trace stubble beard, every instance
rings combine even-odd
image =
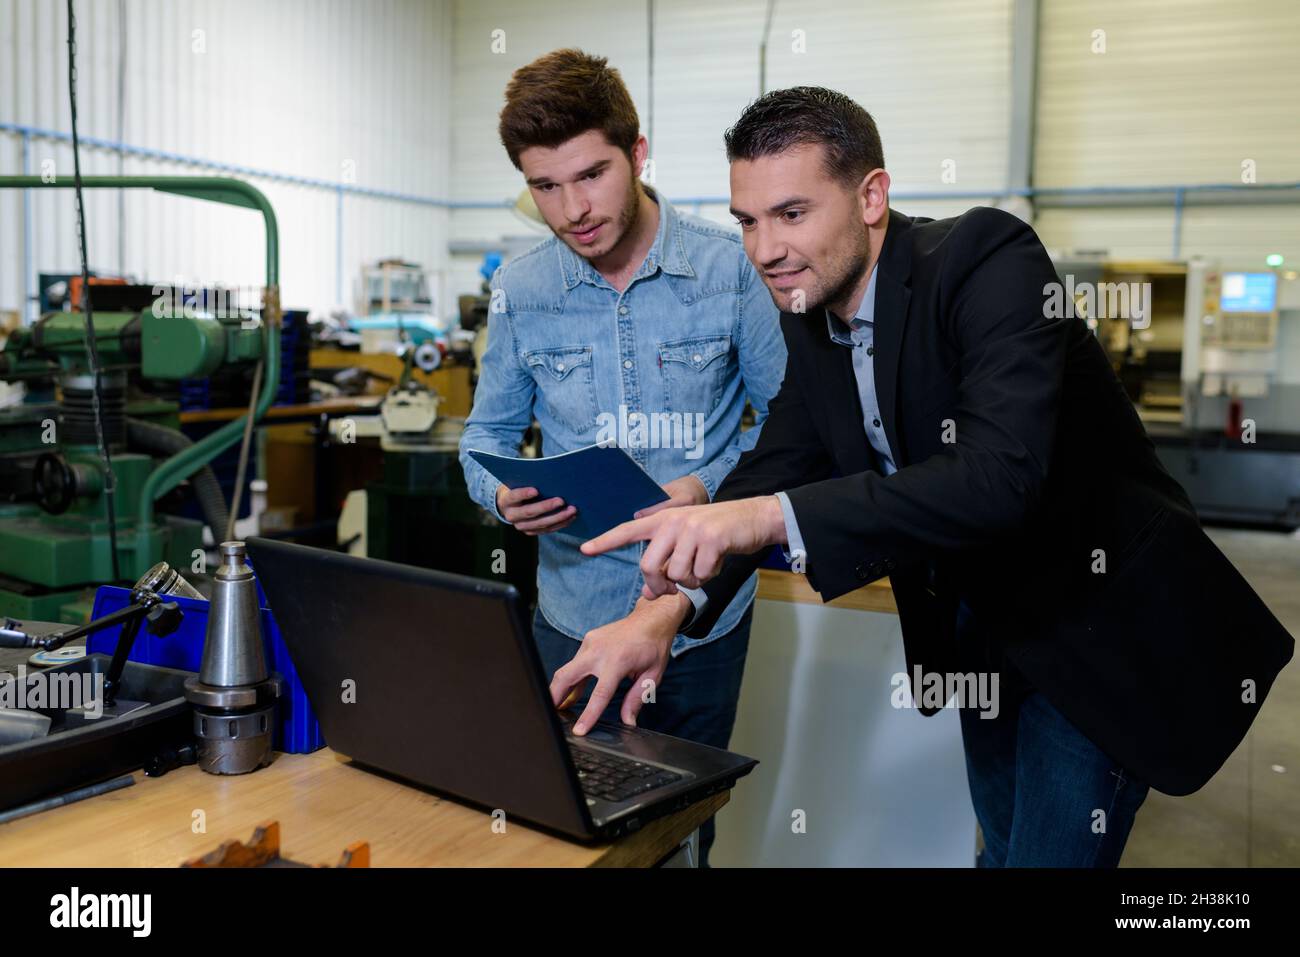
[[[611,225],[615,227],[615,237],[608,247],[599,251],[585,250],[574,245],[567,233],[559,237],[575,254],[592,263],[609,255],[628,235],[636,225],[639,219],[639,209],[640,191],[637,179],[633,177],[625,202],[618,215]]]
[[[839,307],[852,293],[868,266],[870,251],[868,239],[864,233],[858,248],[851,251],[843,261],[842,268],[837,268],[824,293],[817,297],[817,301],[806,303],[807,311],[822,308],[830,309],[833,305]],[[841,318],[852,319],[851,315]]]

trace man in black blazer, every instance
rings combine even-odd
[[[818,87],[771,92],[750,106],[726,136],[734,207],[751,258],[779,308],[790,360],[756,448],[744,455],[710,504],[669,510],[625,524],[582,546],[589,555],[644,540],[645,597],[676,603],[687,634],[703,633],[774,543],[782,546],[826,602],[885,575],[892,579],[910,676],[997,675],[1001,699],[995,717],[959,700],[969,785],[986,844],[981,865],[1115,866],[1149,786],[1173,795],[1194,792],[1214,774],[1242,739],[1280,668],[1291,658],[1295,642],[1203,532],[1185,492],[1165,470],[1099,344],[1081,319],[1058,310],[1061,282],[1032,228],[1006,212],[983,207],[944,221],[907,217],[888,207],[889,180],[873,120],[850,98]],[[628,677],[634,713],[643,678],[662,675],[668,648],[649,640],[591,644],[553,678],[554,699],[594,675],[598,684],[579,723],[586,729]],[[926,715],[940,708],[913,681],[913,694]]]

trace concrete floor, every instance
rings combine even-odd
[[[1218,773],[1198,793],[1174,798],[1151,790],[1136,820],[1120,866],[1130,867],[1300,867],[1300,666],[1294,658],[1278,677],[1248,735]],[[1300,538],[1279,533],[1208,529],[1210,535],[1294,637],[1300,637]]]

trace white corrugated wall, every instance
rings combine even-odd
[[[1010,105],[1011,0],[805,0],[777,2],[769,42],[767,88],[818,84],[847,92],[871,111],[880,129],[895,193],[1000,190],[1006,185]],[[516,196],[524,184],[497,140],[496,125],[510,73],[543,53],[568,45],[607,57],[620,70],[641,115],[643,131],[650,132],[647,3],[570,0],[555,2],[456,0],[452,178],[459,199],[498,199]],[[767,5],[766,0],[655,0],[654,7],[653,157],[656,184],[670,199],[725,198],[729,187],[721,134],[759,92],[759,48]],[[454,211],[452,237],[467,244],[528,231],[509,212]],[[948,216],[978,201],[902,202],[907,212]],[[463,287],[473,281],[472,256],[465,256],[454,278]],[[701,207],[702,214],[729,223],[725,202]],[[494,52],[494,34],[504,30],[505,52]],[[945,161],[950,161],[956,180],[944,181]]]
[[[77,0],[79,133],[141,147],[295,176],[440,199],[448,195],[451,9],[438,0]],[[352,300],[352,285],[363,261],[400,255],[441,270],[445,265],[448,213],[438,207],[354,196],[343,199],[342,270],[336,267],[337,195],[333,190],[253,178],[275,207],[280,229],[282,303],[287,307],[318,308]],[[179,277],[229,285],[261,285],[264,277],[261,218],[255,213],[147,191],[128,191],[120,243],[116,193],[93,190],[86,195],[91,269],[159,281]],[[0,0],[0,122],[69,132],[65,4],[56,0]],[[71,192],[35,190],[33,195],[31,272],[78,270]],[[0,309],[18,308],[24,295],[22,193],[0,190]],[[214,174],[184,163],[127,157],[82,145],[83,174]],[[61,142],[32,137],[28,171],[39,175],[48,160],[59,177],[72,175],[71,147]],[[21,136],[0,131],[0,172],[23,172]],[[119,130],[118,69],[125,39],[125,105]]]
[[[1293,0],[1262,0],[1248,5],[1206,0],[1041,0],[1033,182],[1040,187],[1095,187],[1240,182],[1243,162],[1254,159],[1258,182],[1300,181],[1300,6]],[[809,82],[842,89],[868,107],[880,126],[895,194],[1000,189],[1008,176],[1012,3],[1008,0],[778,0],[769,45],[768,89]],[[457,0],[455,7],[455,94],[452,178],[460,199],[512,198],[523,184],[496,141],[495,124],[509,72],[545,51],[571,44],[606,56],[620,68],[649,130],[647,3],[576,0],[540,4],[519,0]],[[720,135],[758,91],[758,47],[767,5],[765,0],[658,0],[654,4],[654,137],[657,183],[669,197],[725,196],[727,187]],[[1300,218],[1294,205],[1204,207],[1189,203],[1183,213],[1179,253],[1255,261],[1272,251],[1300,260]],[[1106,249],[1118,257],[1171,257],[1175,215],[1169,202],[1149,207],[1043,209],[1035,222],[1049,247]],[[454,212],[451,235],[468,244],[527,230],[504,212]],[[980,200],[922,202],[902,198],[899,208],[928,215],[949,215]],[[945,160],[955,162],[956,182],[942,180]],[[504,31],[505,52],[492,52],[495,30]],[[1093,53],[1097,29],[1105,31],[1106,52]],[[707,205],[704,214],[726,221],[725,208]]]
[[[1257,182],[1300,182],[1300,5],[1293,0],[1257,0],[1248,4],[1211,0],[1091,0],[1087,3],[1044,0],[1041,7],[1034,179],[1038,187],[1072,187],[1242,183],[1243,163],[1252,161]],[[1300,261],[1300,205],[1187,207],[1183,216],[1181,253],[1263,265],[1265,254],[1282,251],[1290,262]],[[1116,257],[1170,258],[1174,228],[1172,204],[1136,209],[1055,209],[1042,211],[1035,224],[1047,244],[1061,248],[1109,249]]]
[[[572,43],[608,56],[622,71],[648,130],[651,121],[645,0],[490,0],[80,0],[82,132],[107,139],[117,138],[118,20],[126,19],[126,143],[335,182],[351,175],[359,186],[461,201],[498,201],[515,196],[523,184],[496,140],[496,119],[510,72],[543,52]],[[1042,0],[1034,175],[1036,185],[1077,187],[1235,181],[1249,158],[1261,183],[1299,179],[1300,12],[1293,0],[1264,0],[1244,6],[1212,0]],[[896,194],[996,190],[1007,182],[1012,0],[778,0],[770,36],[767,87],[813,82],[845,90],[869,108],[880,126]],[[720,135],[756,93],[765,0],[656,0],[652,156],[660,188],[671,198],[724,197],[728,188]],[[530,230],[510,214],[349,197],[344,202],[342,270],[336,269],[336,197],[329,191],[260,180],[281,220],[284,302],[314,307],[352,301],[352,285],[361,262],[395,254],[453,270],[445,293],[476,288],[477,255],[448,256],[446,242],[489,244]],[[89,196],[92,266],[151,279],[184,277],[229,283],[261,283],[261,239],[256,214],[171,197],[131,193],[119,255],[117,201],[109,193]],[[0,0],[0,121],[68,130],[63,4],[57,0]],[[1256,260],[1271,251],[1300,260],[1300,219],[1294,206],[1188,206],[1183,215],[1181,253]],[[1044,209],[1035,224],[1053,248],[1107,248],[1114,256],[1171,256],[1174,216],[1168,205],[1138,209]],[[33,193],[32,272],[75,270],[74,222],[67,193]],[[24,295],[22,197],[0,191],[0,308],[16,308]],[[71,168],[66,144],[32,139],[29,170],[50,159],[61,175]],[[929,215],[949,215],[979,200],[900,201],[900,208]],[[0,171],[22,171],[21,139],[0,131]],[[182,164],[126,158],[126,172],[203,172]],[[115,153],[87,147],[86,172],[117,172]],[[723,205],[703,205],[703,214],[727,222]],[[1106,30],[1106,53],[1092,53],[1096,30]],[[506,49],[493,53],[496,30]]]

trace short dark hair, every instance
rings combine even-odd
[[[513,164],[521,170],[519,155],[525,149],[535,146],[553,148],[589,130],[600,130],[611,144],[629,156],[639,134],[639,119],[636,109],[617,69],[608,66],[606,58],[593,56],[576,49],[561,49],[547,54],[515,71],[505,91],[506,104],[500,115],[499,132],[501,140]]]
[[[821,144],[824,148],[827,174],[850,186],[856,186],[871,170],[884,167],[883,149],[875,123],[869,113],[847,95],[825,88],[803,86],[769,92],[749,105],[735,124],[724,135],[728,161],[749,160],[780,153],[802,145]]]

